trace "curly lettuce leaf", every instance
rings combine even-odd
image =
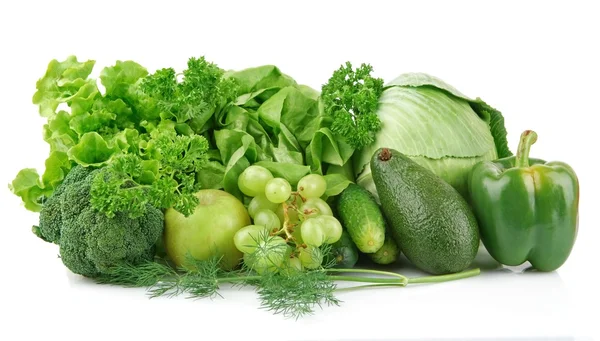
[[[43,128],[43,135],[44,139],[50,146],[50,151],[61,151],[66,152],[78,142],[79,138],[79,134],[70,127],[70,123],[71,117],[67,111],[59,111],[54,117],[50,118]]]
[[[105,67],[101,72],[99,77],[106,90],[106,96],[114,98],[127,98],[131,96],[130,87],[137,83],[142,78],[148,75],[148,71],[141,65],[133,61],[117,61],[115,65],[111,67]]]
[[[71,168],[72,165],[65,152],[53,151],[45,162],[46,169],[41,178],[36,169],[30,168],[21,169],[15,178],[9,185],[9,189],[16,195],[20,197],[26,209],[38,213],[41,209],[44,201],[63,180]]]
[[[14,180],[9,184],[9,188],[13,193],[21,198],[25,208],[28,210],[35,212],[39,212],[42,207],[42,202],[41,198],[46,194],[40,181],[40,177],[36,169],[30,168],[25,168],[18,172],[18,173]]]
[[[73,160],[80,165],[87,167],[89,166],[98,167],[106,165],[110,160],[119,150],[116,146],[111,146],[101,135],[96,132],[90,132],[84,134],[76,145],[69,149],[68,154],[69,158]]]
[[[41,178],[41,182],[44,188],[48,191],[56,189],[62,182],[72,167],[72,162],[68,157],[67,153],[60,151],[52,151],[45,162],[45,171]]]
[[[71,115],[75,116],[83,114],[90,110],[96,101],[100,96],[99,90],[96,84],[90,81],[85,83],[81,88],[70,97],[68,103],[71,110]]]
[[[39,106],[39,112],[42,117],[51,117],[55,115],[55,112],[59,104],[69,102],[76,93],[86,84],[93,85],[91,81],[87,79],[94,67],[95,61],[91,60],[83,62],[79,62],[75,56],[70,56],[65,61],[61,62],[55,59],[50,62],[47,68],[45,75],[36,82],[36,90],[31,102]]]

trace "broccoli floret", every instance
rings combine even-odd
[[[92,278],[104,274],[113,266],[121,262],[136,264],[153,259],[155,254],[155,246],[162,234],[164,226],[164,216],[161,210],[149,205],[146,210],[146,214],[138,218],[130,218],[126,213],[120,212],[111,218],[93,208],[90,202],[90,191],[93,179],[97,176],[102,176],[103,169],[93,170],[76,165],[71,171],[61,185],[45,203],[40,214],[40,221],[39,228],[34,230],[39,237],[45,240],[59,245],[61,258],[66,267],[75,273]]]
[[[58,244],[60,237],[62,222],[62,212],[61,208],[63,200],[63,192],[73,184],[81,182],[89,176],[92,171],[91,169],[85,167],[77,166],[72,169],[62,183],[45,202],[39,216],[39,226],[34,227],[34,233],[47,242]]]

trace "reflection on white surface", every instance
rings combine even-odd
[[[504,267],[493,260],[484,248],[481,247],[473,266],[483,270],[478,277],[445,283],[412,285],[401,289],[393,288],[360,293],[344,293],[339,295],[353,313],[354,317],[346,313],[345,318],[356,318],[356,323],[360,323],[357,311],[372,310],[383,312],[382,314],[397,313],[396,319],[379,315],[380,318],[393,323],[394,327],[387,327],[390,337],[417,338],[430,337],[434,340],[463,335],[466,340],[482,339],[487,340],[492,336],[503,338],[523,337],[527,339],[542,337],[562,337],[566,340],[573,340],[574,335],[567,290],[558,272],[543,273],[532,270],[527,263],[517,267]],[[427,274],[419,272],[404,259],[402,263],[395,271],[410,276],[422,276]],[[336,309],[327,309],[328,314],[337,314]]]

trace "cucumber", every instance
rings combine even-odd
[[[382,247],[385,239],[386,223],[382,212],[374,197],[370,192],[358,185],[354,184],[350,184],[339,196],[336,207],[340,220],[342,224],[348,232],[352,240],[361,252],[366,253],[374,253]]]
[[[375,253],[367,254],[368,256],[374,263],[384,265],[391,264],[397,261],[400,254],[400,249],[397,244],[394,240],[390,233],[386,234],[384,243],[382,247]]]
[[[326,258],[323,264],[330,264],[334,262],[333,268],[352,268],[357,263],[359,255],[358,250],[347,231],[343,231],[340,239],[335,243],[330,246],[332,247],[331,251]]]

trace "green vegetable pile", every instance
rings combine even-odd
[[[319,91],[296,81],[271,64],[240,70],[225,70],[203,58],[190,58],[184,71],[165,67],[152,73],[134,61],[120,61],[100,71],[99,80],[91,77],[95,61],[79,61],[74,55],[61,62],[54,59],[37,83],[33,101],[44,119],[43,137],[50,147],[43,174],[32,168],[23,168],[9,186],[29,211],[39,212],[39,222],[32,230],[43,241],[58,244],[61,262],[71,271],[105,284],[148,288],[151,297],[183,295],[196,298],[217,296],[222,284],[255,287],[263,308],[295,318],[313,312],[315,306],[339,303],[335,291],[449,281],[474,276],[481,271],[472,265],[481,241],[500,264],[518,265],[528,260],[539,271],[554,271],[566,261],[576,239],[579,185],[574,171],[565,163],[548,163],[527,157],[536,133],[524,133],[516,158],[508,148],[503,115],[479,98],[471,99],[444,82],[427,74],[404,74],[387,84],[372,76],[373,66],[364,63],[355,69],[349,61],[336,70]],[[429,276],[410,278],[381,267],[401,262],[400,254]],[[524,202],[539,202],[544,214],[514,214]],[[531,225],[548,232],[533,243]],[[527,174],[534,174],[543,181],[527,185]],[[337,282],[364,283],[340,289]],[[524,176],[502,174],[520,170]],[[557,252],[544,253],[546,247]]]

